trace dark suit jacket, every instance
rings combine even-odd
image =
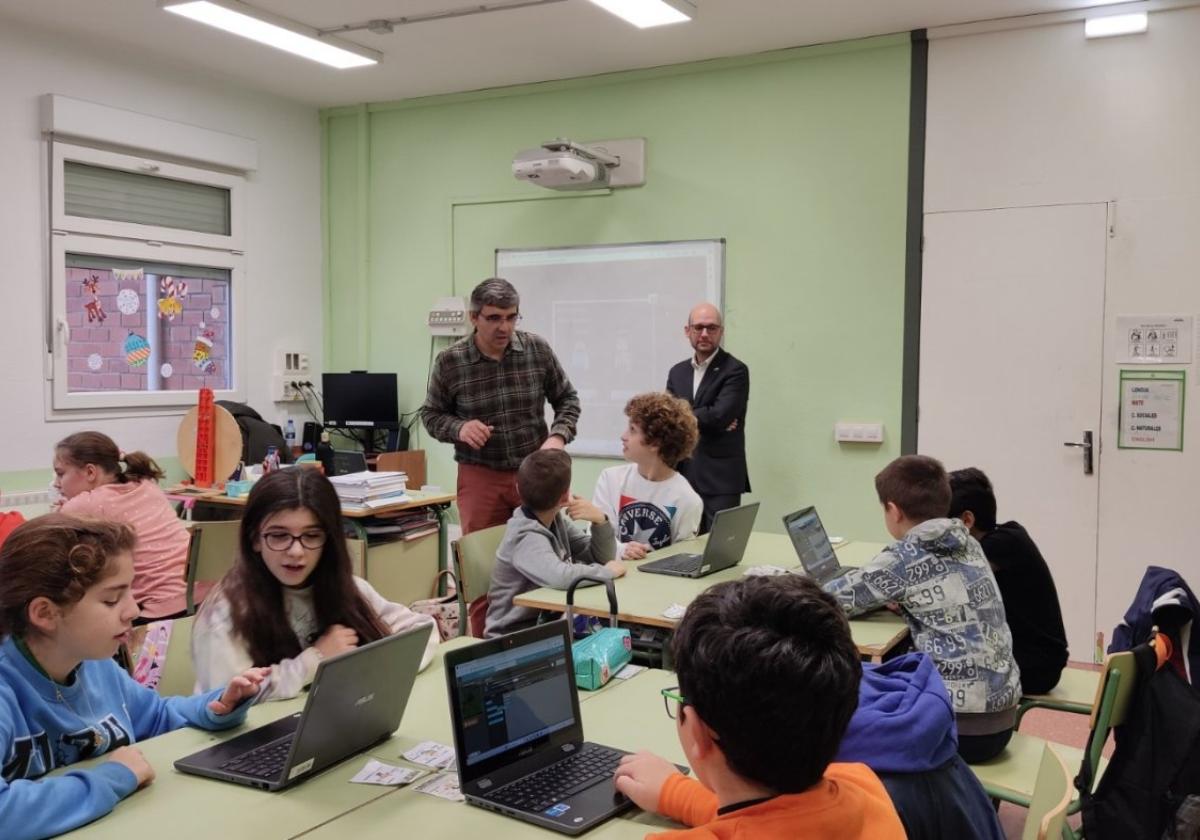
[[[667,391],[690,402],[699,425],[700,439],[691,459],[677,466],[700,495],[739,494],[750,491],[745,452],[745,432],[750,383],[748,367],[723,349],[718,348],[702,381],[697,394],[693,394],[693,370],[690,358],[672,367],[668,376]],[[735,418],[739,423],[733,432],[725,430]]]

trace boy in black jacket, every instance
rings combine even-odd
[[[1044,694],[1056,686],[1068,657],[1066,637],[1055,583],[1045,560],[1026,530],[1017,521],[996,524],[996,501],[991,483],[985,474],[977,468],[966,468],[949,473],[952,493],[949,517],[961,519],[972,536],[979,541],[995,575],[1012,635],[1014,656],[1019,666],[1023,693],[1027,695]]]

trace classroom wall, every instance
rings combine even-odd
[[[1200,238],[1200,160],[1195,153],[1200,137],[1200,7],[1151,13],[1147,34],[1086,41],[1082,21],[931,41],[925,207],[927,212],[1091,202],[1115,202],[1106,258],[1104,372],[1100,437],[1097,625],[1108,637],[1130,602],[1146,564],[1177,568],[1195,587],[1200,581],[1194,477],[1200,469],[1200,411],[1196,410],[1200,372],[1194,359],[1188,366],[1183,453],[1116,449],[1119,365],[1115,362],[1115,316],[1126,314],[1200,314]],[[1001,498],[1001,517],[1020,519],[1022,507],[1054,505],[1052,498]]]
[[[308,352],[318,373],[323,353],[320,205],[320,135],[316,109],[248,91],[221,78],[204,77],[140,57],[136,52],[94,44],[0,19],[0,181],[4,186],[0,212],[0,251],[5,262],[0,281],[0,389],[4,434],[0,435],[0,491],[43,488],[49,480],[52,443],[75,431],[92,427],[112,435],[122,447],[146,449],[178,477],[175,438],[180,412],[135,417],[47,419],[46,383],[43,378],[48,221],[46,143],[40,134],[39,96],[55,93],[251,138],[258,142],[260,169],[249,176],[246,200],[246,321],[248,357],[244,366],[247,401],[270,419],[279,420],[280,412],[270,400],[271,353],[276,347]]]
[[[726,348],[750,365],[752,384],[747,431],[752,498],[763,501],[757,527],[779,531],[782,513],[817,502],[832,533],[871,539],[885,538],[871,479],[899,450],[910,46],[907,35],[587,79],[324,112],[329,370],[399,371],[401,410],[417,410],[424,397],[431,347],[424,316],[437,296],[466,293],[493,270],[493,249],[726,237]],[[640,136],[647,138],[647,185],[599,196],[558,193],[515,182],[509,171],[513,153],[559,135],[580,140]],[[888,436],[883,446],[838,446],[831,435],[836,420],[884,422]],[[454,488],[452,451],[422,435],[418,443],[430,451],[430,481]],[[613,461],[577,459],[574,491],[590,496],[597,473]],[[679,360],[690,355],[680,324]]]

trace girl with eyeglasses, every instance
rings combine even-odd
[[[271,666],[259,699],[287,699],[295,696],[312,680],[321,659],[343,653],[358,646],[419,625],[429,625],[430,636],[421,667],[427,666],[440,640],[433,619],[386,600],[364,580],[353,575],[345,541],[340,502],[331,482],[314,469],[293,467],[267,474],[253,486],[240,524],[239,555],[234,567],[208,596],[196,618],[192,639],[192,656],[197,680],[196,691],[206,691],[251,666]]]

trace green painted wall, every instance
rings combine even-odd
[[[747,429],[753,498],[762,501],[758,527],[779,530],[780,515],[808,502],[818,504],[832,534],[883,539],[872,476],[899,451],[910,47],[904,36],[601,77],[324,112],[327,260],[327,370],[398,370],[402,411],[416,409],[423,399],[431,349],[424,319],[429,305],[441,295],[464,294],[492,272],[494,248],[548,246],[725,237],[727,244],[726,347],[751,366],[752,388]],[[517,183],[508,172],[513,153],[559,135],[578,140],[640,136],[647,137],[647,184],[598,196],[561,194]],[[881,446],[840,446],[832,440],[836,420],[884,422],[888,440]],[[452,452],[422,434],[419,443],[430,451],[430,482],[454,487]],[[574,491],[590,496],[595,477],[611,461],[578,459]],[[679,359],[690,353],[681,333]]]

